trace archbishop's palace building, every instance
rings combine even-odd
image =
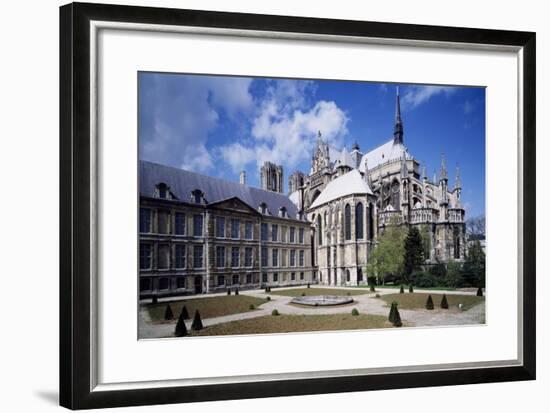
[[[404,146],[399,94],[397,96],[393,138],[364,154],[355,143],[351,152],[330,147],[319,132],[309,174],[298,171],[289,176],[289,196],[283,193],[283,167],[266,161],[262,167],[260,179],[262,190],[246,185],[246,174],[242,172],[238,183],[140,160],[140,209],[139,224],[140,240],[139,263],[140,296],[195,294],[249,288],[317,283],[328,285],[354,285],[365,283],[369,252],[388,225],[418,226],[426,239],[425,251],[427,264],[465,259],[465,214],[460,202],[461,184],[458,166],[452,189],[449,183],[445,159],[442,155],[439,177],[427,178],[425,170]]]

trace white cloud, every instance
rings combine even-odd
[[[249,113],[253,107],[253,99],[249,92],[250,79],[236,78],[218,78],[195,76],[183,76],[157,75],[149,74],[150,78],[142,79],[143,84],[141,89],[143,105],[141,109],[140,146],[140,159],[152,161],[201,172],[206,172],[214,166],[214,161],[206,146],[208,137],[218,126],[220,113],[224,112],[230,117],[235,117],[242,113]]]
[[[408,110],[413,109],[420,105],[429,101],[433,97],[441,94],[448,95],[446,96],[453,94],[457,89],[452,87],[436,86],[407,86],[405,92],[401,97],[401,104],[403,109]]]
[[[294,168],[301,162],[310,158],[316,141],[317,132],[321,131],[324,138],[328,140],[331,145],[342,146],[344,136],[348,133],[346,125],[349,120],[345,112],[338,107],[334,101],[313,101],[316,88],[315,83],[308,81],[299,81],[277,80],[272,83],[267,90],[265,95],[258,103],[259,109],[252,122],[251,133],[251,139],[223,146],[218,149],[218,153],[231,167],[235,171],[243,169],[255,160],[258,169],[266,160],[284,165],[287,170]]]

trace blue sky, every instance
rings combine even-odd
[[[440,170],[441,153],[445,154],[451,187],[454,182],[456,164],[460,166],[463,191],[463,204],[469,217],[483,214],[485,209],[485,89],[479,88],[316,80],[304,80],[170,74],[139,72],[139,139],[140,159],[151,161],[237,181],[240,170],[246,170],[248,185],[259,186],[259,167],[266,159],[284,166],[285,191],[289,174],[298,169],[308,174],[318,129],[332,146],[350,148],[357,140],[363,153],[390,139],[393,132],[396,86],[400,91],[405,144],[414,157],[425,164],[429,177]]]

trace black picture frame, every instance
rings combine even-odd
[[[60,294],[60,405],[76,409],[221,400],[435,386],[526,380],[535,380],[536,342],[536,295],[535,286],[536,222],[535,151],[536,147],[535,112],[536,90],[536,34],[531,32],[524,32],[311,18],[97,4],[73,3],[60,7]],[[239,29],[395,39],[510,46],[520,48],[522,52],[523,99],[522,106],[523,150],[522,157],[523,191],[522,208],[523,254],[521,283],[523,287],[522,331],[523,365],[511,367],[486,367],[482,368],[332,377],[207,385],[147,388],[131,390],[94,391],[91,382],[91,295],[90,270],[91,228],[90,203],[91,199],[90,156],[90,24],[92,20]]]

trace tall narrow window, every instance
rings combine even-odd
[[[262,247],[261,250],[261,263],[262,267],[267,267],[268,265],[268,251],[267,247]]]
[[[299,243],[302,244],[304,243],[304,228],[299,228]]]
[[[304,266],[304,250],[300,250],[299,253],[299,266],[302,267]]]
[[[180,235],[185,235],[185,228],[186,224],[185,219],[185,214],[180,212],[176,212],[175,217],[175,234]]]
[[[289,238],[289,242],[291,243],[295,243],[295,227],[290,227]]]
[[[271,240],[275,242],[276,241],[278,240],[278,225],[274,224],[272,224],[272,233]]]
[[[225,267],[225,247],[223,246],[217,246],[216,249],[216,266],[219,268]]]
[[[245,239],[249,240],[253,239],[253,222],[251,221],[246,221],[245,224]]]
[[[186,266],[186,245],[176,244],[175,249],[175,267],[178,268],[185,268]]]
[[[278,251],[277,249],[273,249],[272,252],[272,265],[273,267],[278,266],[278,260],[279,254],[278,256]]]
[[[253,251],[252,247],[246,247],[245,250],[245,266],[248,267],[252,267],[252,261]]]
[[[349,204],[346,204],[345,209],[345,239],[347,240],[351,240],[351,208]]]
[[[195,245],[193,251],[193,267],[196,268],[201,268],[203,265],[203,246],[201,245]]]
[[[374,216],[373,218],[374,211],[374,207],[372,203],[370,203],[368,209],[368,214],[367,231],[367,235],[369,240],[372,240],[374,235]]]
[[[268,224],[266,223],[262,223],[261,226],[261,240],[263,241],[267,241],[268,239]]]
[[[203,235],[203,216],[201,215],[197,214],[193,216],[193,234],[195,237],[199,237]]]
[[[231,252],[231,266],[234,267],[238,267],[239,265],[239,247],[232,247]]]
[[[223,217],[216,217],[216,237],[221,238],[225,238],[225,218]]]
[[[140,269],[150,269],[151,267],[151,261],[152,251],[151,244],[140,244]]]
[[[231,237],[232,239],[236,239],[240,238],[240,233],[239,235],[240,229],[240,220],[238,219],[231,219]]]
[[[151,231],[151,210],[148,208],[140,208],[140,232],[143,233],[150,233]]]
[[[355,229],[356,235],[356,239],[363,239],[363,233],[364,235],[363,227],[364,229],[363,210],[363,204],[359,202],[356,206],[355,217],[356,228]]]
[[[296,265],[296,250],[290,250],[290,266],[293,267]]]
[[[319,246],[323,244],[322,239],[322,220],[321,215],[318,215],[317,222],[318,242]]]

